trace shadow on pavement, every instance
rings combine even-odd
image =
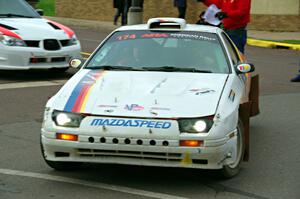
[[[24,71],[16,70],[12,71],[8,70],[7,71],[1,70],[0,73],[0,84],[11,83],[18,82],[39,81],[40,81],[62,80],[71,78],[77,71],[77,70],[69,68],[66,72],[54,70],[28,70]]]

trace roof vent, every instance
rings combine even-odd
[[[186,21],[184,19],[178,18],[151,18],[153,19],[149,19],[147,23],[149,29],[185,29],[186,25]]]

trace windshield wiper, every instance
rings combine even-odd
[[[175,72],[189,72],[206,73],[212,73],[212,71],[206,70],[201,70],[194,68],[175,67],[173,66],[163,66],[161,67],[143,67],[143,69],[150,71],[158,71]]]
[[[114,66],[108,65],[105,65],[101,66],[94,66],[86,67],[86,69],[90,69],[94,70],[96,69],[111,70],[120,70],[135,71],[144,71],[144,69],[137,68],[125,66]]]
[[[0,17],[15,17],[30,18],[35,18],[32,16],[20,15],[18,14],[8,13],[6,14],[0,14]]]

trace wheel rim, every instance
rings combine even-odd
[[[243,142],[241,134],[241,130],[238,124],[237,129],[237,157],[235,162],[231,164],[228,165],[229,167],[233,169],[234,168],[236,168],[239,164],[242,157],[242,148]]]

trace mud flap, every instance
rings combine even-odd
[[[242,121],[244,130],[244,147],[245,145],[244,151],[245,149],[244,154],[243,160],[245,161],[248,161],[249,159],[249,140],[250,122],[250,116],[251,106],[251,102],[245,102],[247,103],[240,104],[239,111],[239,117]]]
[[[251,117],[258,115],[260,113],[259,108],[259,75],[256,75],[251,78],[251,83],[249,97],[249,102],[251,103],[250,116]]]

